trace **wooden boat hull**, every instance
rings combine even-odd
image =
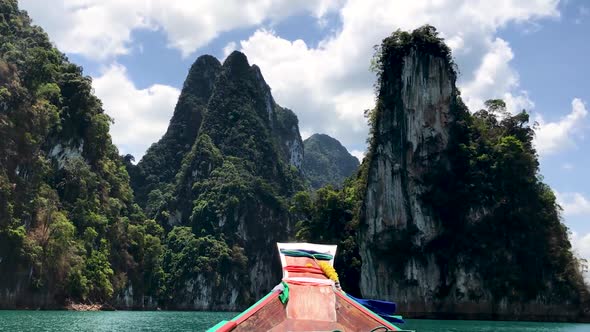
[[[357,331],[361,332],[378,331],[402,331],[402,330],[373,312],[354,299],[348,296],[339,288],[335,274],[332,267],[337,246],[302,243],[278,243],[283,273],[282,283],[274,290],[249,308],[231,320],[222,322],[211,328],[207,332],[224,332],[231,331],[235,332],[266,331],[272,332],[287,331],[309,331],[322,332],[345,331],[350,332]],[[332,275],[333,280],[327,276]]]
[[[359,331],[367,332],[382,326],[379,331],[403,331],[396,326],[386,321],[349,297],[345,294],[328,286],[289,285],[289,300],[286,305],[279,300],[279,292],[270,293],[254,305],[230,321],[212,328],[208,331],[226,332],[266,331],[272,332],[285,331]]]

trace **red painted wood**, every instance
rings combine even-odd
[[[349,332],[353,332],[355,330],[350,329],[343,325],[337,322],[329,322],[310,320],[300,320],[286,319],[285,321],[269,330],[267,332],[304,331],[314,331],[319,332],[324,331],[331,332],[335,330],[345,331]],[[370,330],[362,331],[367,332]]]
[[[320,268],[314,267],[296,266],[290,265],[288,265],[283,268],[288,272],[293,273],[309,273],[323,275],[324,273]]]
[[[279,292],[274,292],[268,297],[263,301],[261,302],[255,307],[249,310],[243,315],[238,319],[234,322],[238,325],[256,313],[256,312],[275,299],[279,297]]]
[[[370,317],[378,322],[384,326],[395,331],[399,330],[398,329],[390,323],[377,315],[374,314],[367,310],[366,308],[339,291],[336,291],[335,294],[340,298],[354,307],[362,312],[367,316]]]
[[[319,268],[318,264],[314,259],[306,257],[297,257],[285,256],[286,266],[299,266],[304,267],[309,264],[315,268]],[[302,277],[322,279],[329,279],[322,273],[316,273],[317,271],[313,273],[307,272],[292,272],[286,271],[286,275],[290,278],[297,277]]]
[[[318,265],[313,258],[303,257],[299,257],[285,256],[286,265],[292,265],[305,266],[308,264],[310,264],[315,267],[318,267]]]
[[[226,330],[219,330],[229,332],[271,331],[273,332],[284,331],[332,331],[336,329],[349,332],[365,332],[380,326],[383,326],[395,331],[399,329],[368,310],[350,298],[340,291],[336,291],[330,286],[317,286],[289,283],[290,289],[290,299],[286,306],[282,304],[278,298],[279,293],[273,293],[248,311],[233,323],[237,324],[233,326],[228,325]]]
[[[281,324],[287,319],[285,307],[278,298],[274,298],[272,301],[266,304],[252,316],[247,319],[238,325],[232,332],[241,332],[264,331],[268,331]]]
[[[233,321],[228,321],[228,322],[219,328],[218,328],[216,332],[228,332],[233,330],[237,325],[237,323]]]
[[[307,286],[290,284],[290,296],[286,308],[287,314],[287,318],[295,320],[310,320],[321,321],[336,322],[337,318],[335,307],[335,297],[331,286]]]

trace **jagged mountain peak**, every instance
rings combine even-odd
[[[249,72],[251,69],[247,56],[243,53],[238,51],[233,51],[225,60],[223,63],[223,68],[230,71],[231,75],[237,75]]]
[[[239,51],[233,51],[225,60],[223,63],[223,70],[226,76],[234,79],[242,78],[255,80],[260,84],[259,87],[269,96],[271,88],[268,85],[265,80],[260,67],[255,64],[250,64],[246,55]]]
[[[218,64],[216,65],[221,65],[220,61],[215,57],[211,55],[207,54],[203,54],[197,58],[193,64],[193,66],[198,65],[213,65]]]
[[[195,230],[223,238],[229,247],[241,249],[248,257],[252,280],[254,274],[261,270],[269,271],[262,277],[258,276],[256,283],[234,281],[245,272],[237,266],[227,270],[224,281],[217,285],[207,284],[203,280],[189,279],[207,292],[221,295],[207,305],[227,303],[230,293],[244,294],[240,298],[232,297],[230,306],[246,304],[251,293],[259,296],[271,286],[279,270],[275,253],[268,251],[268,247],[288,237],[292,226],[287,206],[281,203],[303,187],[300,171],[290,166],[299,166],[303,154],[296,116],[292,112],[277,105],[271,95],[270,90],[257,66],[250,66],[245,55],[234,51],[224,62],[205,110],[200,131],[189,152],[184,154],[182,164],[175,179],[174,200],[162,208],[156,207],[154,211],[167,211],[155,216],[161,223],[171,227],[182,225],[190,226]],[[179,287],[177,301],[197,308],[203,300],[200,293]]]
[[[237,147],[248,141],[242,138],[237,139],[238,135],[244,135],[254,127],[260,126],[257,132],[264,132],[275,137],[274,141],[281,151],[281,159],[301,170],[303,147],[299,133],[296,116],[289,111],[277,105],[272,96],[270,87],[266,83],[258,66],[249,64],[247,57],[239,51],[233,51],[222,64],[212,55],[199,56],[190,68],[168,129],[162,139],[150,147],[136,169],[130,169],[133,185],[140,205],[145,206],[150,192],[157,189],[161,192],[163,183],[172,184],[176,181],[175,176],[179,172],[182,160],[188,154],[196,140],[203,126],[215,143],[223,150],[237,156],[251,150]],[[239,124],[241,129],[233,127]]]
[[[128,167],[137,201],[143,207],[148,203],[148,196],[153,190],[164,191],[163,184],[173,182],[181,164],[182,160],[191,148],[197,138],[208,103],[222,69],[221,63],[214,57],[210,55],[204,55],[197,58],[190,68],[178,101],[166,132],[159,141],[151,145],[136,167]]]
[[[204,98],[209,98],[211,93],[217,76],[221,68],[221,64],[218,59],[210,55],[203,55],[198,57],[191,67],[183,85],[183,93],[189,93]]]

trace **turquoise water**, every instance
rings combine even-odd
[[[47,332],[91,332],[156,331],[161,332],[204,331],[221,320],[232,318],[235,313],[201,312],[149,311],[81,312],[55,311],[0,311],[0,331]],[[577,332],[590,331],[590,324],[535,323],[525,322],[454,321],[420,320],[410,320],[402,327],[408,329],[414,329],[418,332],[518,332]]]

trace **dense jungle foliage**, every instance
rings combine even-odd
[[[368,154],[358,171],[337,188],[322,183],[340,184],[350,174],[353,162],[343,171],[337,147],[321,155],[322,166],[310,173],[315,190],[305,189],[301,170],[288,163],[286,142],[301,138],[289,131],[298,124],[294,113],[275,104],[257,66],[249,66],[243,54],[233,53],[223,66],[214,57],[201,57],[191,69],[164,139],[153,145],[138,166],[133,164],[133,156],[120,156],[109,135],[111,120],[92,91],[91,79],[54,47],[42,29],[33,25],[26,13],[18,9],[16,0],[0,0],[0,276],[0,289],[25,300],[3,305],[46,305],[68,301],[111,303],[130,294],[141,305],[152,303],[172,307],[176,297],[186,293],[186,281],[201,277],[220,286],[227,274],[234,273],[249,286],[248,270],[254,263],[247,254],[271,251],[267,244],[279,238],[340,245],[336,265],[344,289],[355,295],[359,295],[360,262],[357,234],[360,205],[366,192],[368,165],[381,139],[374,129],[382,111],[379,105],[367,114],[371,128]],[[434,167],[427,178],[430,189],[421,199],[432,207],[444,226],[444,232],[424,248],[405,242],[391,244],[393,258],[434,252],[441,266],[474,265],[496,296],[527,300],[544,293],[562,299],[585,301],[587,294],[573,257],[553,192],[541,180],[528,113],[509,114],[502,100],[487,101],[486,108],[471,115],[462,104],[454,105],[452,139],[448,154],[452,168]],[[376,86],[378,93],[386,72],[394,72],[409,49],[416,48],[444,56],[452,64],[451,53],[432,27],[427,26],[410,33],[397,31],[379,47],[372,65],[379,77]],[[239,296],[244,301],[256,300],[245,290]]]
[[[313,189],[317,189],[329,185],[339,187],[343,184],[344,180],[354,174],[357,170],[359,166],[359,162],[357,158],[351,155],[339,141],[325,134],[315,134],[304,140],[305,151],[303,165],[304,174]]]
[[[338,244],[338,250],[334,265],[343,289],[355,296],[361,296],[359,287],[361,262],[358,250],[356,232],[358,225],[358,211],[361,201],[359,181],[353,176],[346,180],[340,190],[328,185],[313,192],[307,191],[298,192],[294,197],[290,209],[291,213],[297,218],[296,228],[296,239],[301,241],[324,244]]]
[[[560,210],[553,192],[541,179],[538,157],[533,144],[534,128],[529,125],[529,114],[525,111],[510,115],[503,100],[488,100],[483,109],[471,114],[460,100],[459,90],[453,92],[458,102],[451,104],[450,144],[444,159],[430,170],[424,181],[429,190],[420,199],[434,210],[443,227],[443,233],[422,248],[409,241],[415,229],[408,227],[406,236],[397,243],[391,243],[392,252],[396,252],[392,260],[402,267],[407,257],[420,257],[427,253],[434,253],[439,266],[444,268],[443,274],[457,267],[472,267],[482,276],[486,286],[497,299],[506,298],[512,301],[526,301],[541,297],[545,300],[560,301],[588,301],[588,296],[576,260],[573,256],[565,225],[561,223]],[[433,26],[425,26],[410,32],[396,31],[377,48],[371,65],[378,76],[376,87],[378,95],[377,107],[367,113],[371,127],[368,156],[361,168],[360,182],[366,182],[366,170],[377,147],[383,139],[376,130],[384,109],[382,104],[396,102],[384,100],[387,93],[381,90],[386,81],[400,74],[404,59],[411,49],[444,58],[452,69],[452,81],[456,79],[456,68],[449,50]],[[439,297],[445,297],[453,284],[451,279],[439,288]],[[468,293],[469,298],[475,299],[481,295]]]
[[[100,101],[93,95],[90,78],[83,76],[81,68],[69,62],[65,56],[53,47],[47,36],[39,27],[33,26],[26,13],[18,10],[16,1],[2,0],[0,6],[0,255],[1,286],[8,288],[28,278],[30,292],[47,292],[58,298],[82,301],[103,301],[111,298],[126,285],[131,284],[138,289],[154,295],[161,290],[161,227],[154,222],[145,218],[141,209],[135,204],[127,172],[109,135],[109,126],[112,121],[102,110]]]

